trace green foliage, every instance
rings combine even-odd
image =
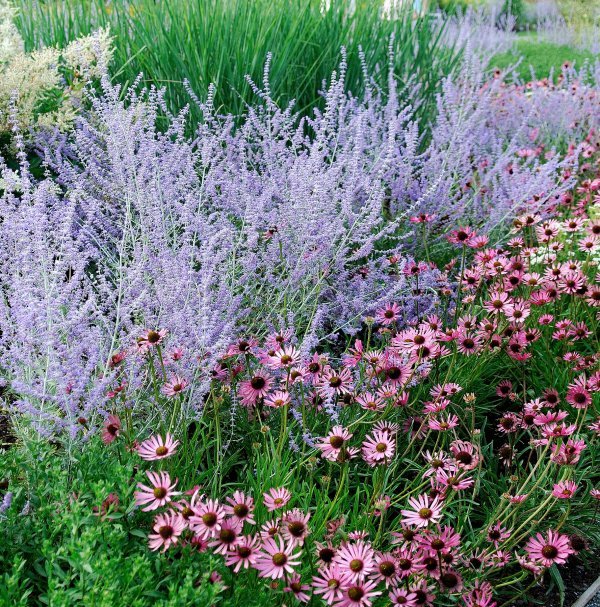
[[[432,102],[442,74],[448,74],[457,62],[457,53],[440,46],[439,36],[427,16],[414,18],[411,10],[401,10],[395,19],[382,18],[382,2],[358,2],[352,13],[346,0],[332,0],[325,11],[321,0],[164,0],[117,1],[107,5],[103,0],[52,0],[32,3],[28,0],[20,0],[17,24],[28,49],[48,45],[64,46],[79,35],[108,25],[115,40],[115,76],[124,83],[130,83],[142,73],[145,82],[167,87],[169,107],[177,112],[190,100],[182,82],[187,79],[195,93],[205,96],[211,83],[216,85],[215,105],[224,112],[241,113],[251,93],[245,74],[260,82],[267,54],[273,53],[270,76],[274,97],[283,105],[295,98],[298,109],[306,110],[316,105],[322,84],[339,65],[341,46],[348,48],[348,87],[357,94],[363,84],[363,67],[359,55],[359,45],[364,49],[366,71],[385,83],[390,36],[394,36],[394,72],[403,87],[413,78],[420,83],[425,101],[420,111],[423,117]],[[194,118],[199,118],[198,109],[192,109]]]
[[[523,37],[518,40],[513,51],[495,55],[490,62],[491,66],[504,69],[515,64],[521,59],[517,72],[520,78],[527,81],[532,79],[532,70],[536,78],[548,77],[552,70],[555,75],[560,74],[562,65],[568,61],[572,66],[581,67],[585,61],[593,62],[595,58],[593,53],[576,49],[565,45],[556,45],[551,43],[538,41],[528,37]]]

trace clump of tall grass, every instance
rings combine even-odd
[[[341,46],[347,49],[347,82],[351,90],[359,93],[364,81],[362,73],[380,74],[385,83],[391,37],[395,57],[393,69],[401,87],[411,81],[418,83],[423,101],[419,116],[424,117],[432,106],[440,77],[449,73],[456,64],[459,53],[455,48],[441,43],[442,29],[426,15],[415,17],[410,9],[384,10],[384,0],[355,3],[339,0],[197,0],[135,1],[117,0],[108,4],[101,0],[16,0],[20,9],[17,25],[29,50],[49,45],[63,47],[76,37],[108,26],[115,39],[115,77],[129,85],[142,71],[145,81],[167,87],[167,101],[171,110],[178,110],[190,101],[183,84],[187,79],[193,90],[203,96],[212,82],[216,85],[215,106],[225,113],[241,114],[252,92],[244,76],[260,81],[266,56],[273,52],[270,75],[274,97],[284,106],[293,98],[302,111],[318,105],[323,84],[337,65]],[[196,109],[192,109],[192,118],[201,117]],[[359,45],[364,48],[364,58],[359,52]]]

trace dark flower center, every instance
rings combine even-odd
[[[280,553],[275,553],[272,558],[272,560],[273,564],[279,567],[283,567],[287,562],[287,557],[285,553],[278,552]]]
[[[163,487],[156,487],[153,491],[154,496],[158,499],[161,499],[167,496],[167,489]]]
[[[174,532],[173,528],[169,525],[164,525],[159,528],[159,534],[164,540],[168,539],[172,536]]]
[[[435,538],[431,543],[431,547],[435,550],[438,551],[443,549],[445,545],[445,542],[439,538]]]
[[[400,368],[396,367],[389,367],[391,368],[387,369],[386,373],[389,378],[393,380],[399,379],[401,375],[401,371]]]
[[[208,512],[203,515],[202,518],[203,523],[208,527],[210,527],[214,526],[217,522],[218,518],[216,513],[212,512]]]
[[[338,436],[332,436],[329,441],[332,447],[336,449],[340,449],[343,445],[345,441],[342,437]]]
[[[246,504],[240,503],[242,504],[236,504],[233,509],[234,514],[240,518],[247,516],[249,512],[249,508]]]
[[[458,584],[458,577],[452,573],[448,572],[441,575],[440,580],[444,586],[450,589],[455,588]]]
[[[240,557],[244,559],[249,557],[252,553],[251,549],[246,546],[242,546],[238,547],[237,552]]]
[[[467,452],[463,451],[458,453],[455,457],[457,461],[463,464],[467,465],[472,463],[473,459],[472,455]]]
[[[389,577],[395,574],[396,568],[393,562],[389,561],[385,561],[379,564],[379,569],[380,573],[385,577]]]
[[[348,593],[348,597],[353,601],[357,602],[361,600],[364,596],[364,592],[360,587],[356,586],[350,588],[347,592]]]
[[[376,451],[380,453],[384,453],[386,451],[387,447],[388,446],[384,443],[381,442],[376,445]]]
[[[319,557],[323,562],[328,563],[332,562],[333,559],[335,555],[335,552],[330,548],[325,548],[321,549],[319,553]]]
[[[430,519],[433,514],[432,510],[428,508],[423,508],[418,511],[418,513],[420,518],[425,519]]]
[[[292,536],[296,537],[300,537],[304,534],[305,530],[305,524],[299,521],[294,521],[289,523],[288,524],[288,530]]]
[[[264,378],[260,376],[256,376],[252,378],[250,383],[252,388],[255,390],[260,390],[264,388],[266,384],[266,382]]]
[[[555,546],[551,545],[546,545],[542,548],[541,552],[543,556],[547,559],[553,559],[557,557],[558,555],[558,550]]]
[[[165,445],[157,447],[155,453],[159,456],[163,456],[167,454],[168,453],[168,449]]]
[[[154,331],[149,331],[147,337],[147,341],[150,343],[155,344],[159,342],[160,340],[160,335],[158,332]]]
[[[364,565],[362,560],[360,559],[354,559],[350,561],[349,566],[350,570],[356,573],[360,572],[363,568]]]
[[[237,536],[235,532],[231,529],[227,528],[222,528],[220,532],[219,537],[220,541],[225,544],[229,544],[235,541]]]
[[[340,377],[338,376],[333,376],[329,381],[330,386],[333,388],[337,388],[341,386],[342,385],[342,381]]]

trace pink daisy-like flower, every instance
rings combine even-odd
[[[575,408],[579,409],[583,409],[587,407],[592,401],[591,395],[589,391],[584,388],[583,386],[574,384],[569,387],[566,397],[566,401],[570,404]]]
[[[187,388],[188,384],[187,380],[177,375],[172,375],[168,382],[164,384],[162,388],[162,392],[168,397],[172,398],[177,396]]]
[[[319,440],[316,444],[320,451],[321,451],[322,457],[330,461],[337,461],[348,440],[354,435],[342,426],[334,426],[327,436]]]
[[[109,415],[105,422],[103,426],[101,437],[102,442],[107,445],[111,443],[119,436],[121,428],[121,422],[118,416],[114,415]]]
[[[300,574],[295,573],[290,576],[288,581],[288,585],[284,588],[284,592],[289,592],[293,594],[297,600],[301,603],[307,603],[310,599],[310,595],[306,592],[310,590],[310,586],[302,584]]]
[[[225,555],[234,550],[239,540],[239,537],[243,526],[243,522],[235,518],[223,519],[220,530],[215,534],[214,538],[209,544],[216,554],[220,554]]]
[[[142,352],[146,352],[151,348],[160,345],[166,336],[167,334],[167,329],[155,330],[148,329],[143,332],[141,336],[137,338],[137,342],[138,350]]]
[[[149,535],[149,546],[152,551],[155,551],[162,547],[164,553],[169,547],[177,542],[179,537],[185,528],[186,524],[182,517],[177,513],[171,511],[166,513],[160,514],[155,518],[153,526],[154,533]]]
[[[277,537],[281,535],[281,527],[279,519],[273,519],[262,524],[261,528],[260,533],[261,538],[265,539]]]
[[[564,480],[555,484],[552,491],[552,496],[558,499],[571,499],[574,495],[577,489],[576,483],[570,480]]]
[[[487,535],[488,540],[492,543],[497,547],[502,542],[510,537],[511,532],[502,526],[499,521],[488,528]]]
[[[458,466],[465,470],[471,470],[476,468],[479,463],[480,457],[480,453],[477,447],[474,446],[471,442],[456,440],[451,443],[450,449]]]
[[[385,306],[377,310],[375,314],[375,318],[378,323],[387,327],[397,321],[400,317],[401,308],[395,303],[390,303]]]
[[[340,395],[349,394],[353,389],[352,375],[348,368],[342,368],[337,371],[327,366],[323,371],[322,375],[314,382],[316,386],[320,396],[324,398],[333,395],[339,396]]]
[[[259,536],[254,537],[250,535],[246,535],[239,538],[233,549],[225,555],[225,564],[228,566],[233,566],[235,574],[239,572],[241,568],[247,569],[254,566],[259,556],[259,548],[261,544],[261,540]]]
[[[310,513],[305,513],[297,508],[284,513],[281,520],[281,533],[285,540],[292,545],[302,546],[310,531],[308,527],[308,522],[310,518]]]
[[[341,599],[343,595],[341,587],[343,582],[343,576],[341,570],[334,564],[318,569],[318,575],[313,577],[312,585],[314,590],[314,594],[319,595],[330,605]]]
[[[384,582],[386,587],[387,588],[396,586],[400,576],[398,565],[395,557],[390,553],[377,553],[375,557],[375,568],[371,578],[378,582]]]
[[[263,502],[269,512],[276,510],[285,506],[291,498],[291,493],[285,488],[273,488],[263,494]]]
[[[542,533],[537,533],[535,537],[530,538],[525,547],[529,557],[532,561],[541,563],[544,567],[549,567],[555,564],[564,564],[573,551],[569,544],[569,537],[550,529],[545,537]]]
[[[362,452],[364,460],[368,463],[372,465],[385,462],[389,463],[394,456],[395,450],[395,442],[394,438],[384,431],[374,431],[372,435],[366,437],[362,445]]]
[[[286,406],[290,404],[291,400],[289,393],[287,391],[277,390],[272,394],[266,397],[264,403],[267,406],[274,408],[281,408]]]
[[[463,587],[463,582],[462,578],[458,572],[452,569],[448,568],[440,573],[438,580],[442,589],[446,590],[447,592],[452,593],[460,592]]]
[[[151,511],[163,506],[170,502],[173,496],[181,494],[174,490],[177,480],[172,483],[168,473],[164,471],[158,473],[147,470],[146,474],[152,486],[150,487],[141,483],[137,485],[139,490],[134,495],[136,507],[144,505],[143,511]]]
[[[408,501],[413,510],[402,510],[401,513],[403,517],[402,521],[404,524],[413,525],[419,528],[425,528],[431,523],[438,523],[441,517],[441,505],[438,497],[431,499],[427,494],[423,494],[416,497],[411,497]]]
[[[404,588],[397,588],[390,591],[389,598],[393,605],[399,607],[417,607],[417,597],[416,593],[410,591]]]
[[[299,364],[300,360],[300,354],[295,346],[287,345],[276,351],[274,355],[269,357],[269,362],[268,366],[274,369],[288,369]]]
[[[370,607],[374,598],[383,592],[375,590],[378,583],[369,579],[364,581],[353,581],[348,586],[344,585],[341,599],[335,603],[336,607]]]
[[[239,396],[243,405],[248,406],[254,405],[260,398],[264,398],[269,392],[272,386],[273,378],[265,371],[259,370],[253,374],[253,375],[250,379],[240,382],[238,389]]]
[[[171,434],[167,433],[165,439],[158,435],[156,435],[144,441],[138,446],[137,450],[140,457],[145,460],[150,461],[158,460],[166,458],[174,454],[179,443],[179,440],[174,440]]]
[[[341,571],[343,575],[348,577],[351,581],[356,581],[372,573],[375,566],[374,555],[374,551],[370,544],[363,541],[358,541],[355,543],[347,543],[341,546],[336,555],[334,561]]]
[[[228,497],[225,501],[228,503],[224,505],[224,510],[227,515],[234,517],[243,522],[246,522],[250,524],[255,524],[255,521],[253,517],[254,505],[254,499],[250,496],[246,496],[242,491],[235,491],[232,497]]]
[[[285,543],[280,537],[277,543],[274,539],[270,538],[264,541],[254,567],[259,571],[259,576],[274,579],[281,579],[287,574],[294,574],[294,567],[299,565],[301,552],[294,553],[295,546],[285,544]]]
[[[209,499],[206,502],[202,503],[197,507],[196,512],[189,520],[190,529],[198,536],[204,539],[215,538],[221,529],[222,524],[225,517],[225,511],[222,505],[219,504],[217,500]]]

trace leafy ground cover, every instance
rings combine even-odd
[[[563,66],[569,63],[580,67],[586,62],[593,62],[597,56],[590,51],[580,50],[567,45],[561,45],[532,39],[532,35],[525,35],[519,37],[513,49],[507,52],[495,55],[491,60],[491,65],[504,69],[519,63],[518,74],[521,79],[526,80],[531,79],[532,74],[537,77],[545,77],[551,73],[560,74]]]

